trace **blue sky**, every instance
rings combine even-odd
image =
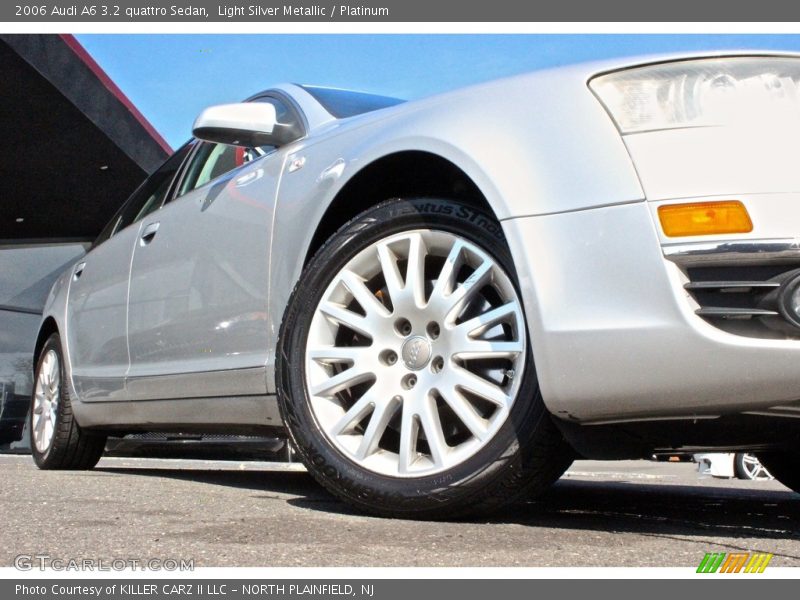
[[[93,34],[76,36],[86,49],[174,148],[189,138],[192,121],[202,108],[214,103],[234,102],[279,82],[293,82],[351,88],[411,99],[533,69],[580,61],[639,54],[679,51],[752,48],[800,51],[800,35],[381,35],[111,35]]]

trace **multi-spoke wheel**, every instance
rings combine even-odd
[[[572,456],[546,414],[540,398],[527,337],[523,307],[514,278],[512,261],[494,218],[449,201],[396,201],[381,204],[347,225],[328,242],[309,265],[293,295],[281,332],[278,378],[283,413],[301,457],[315,476],[341,497],[374,512],[423,517],[449,515],[490,508],[513,499],[531,484],[548,485],[564,471]]]
[[[390,476],[415,476],[443,471],[466,460],[486,444],[505,421],[515,400],[519,382],[515,375],[525,370],[525,338],[521,304],[510,278],[498,262],[475,244],[453,233],[428,229],[418,229],[389,236],[365,247],[333,276],[314,313],[306,345],[305,373],[312,410],[320,427],[336,447],[366,469]]]
[[[93,467],[102,455],[105,444],[105,437],[82,431],[74,419],[67,386],[65,381],[60,339],[58,334],[53,334],[44,345],[38,361],[30,413],[30,423],[32,454],[37,465],[43,469],[88,469]]]
[[[740,479],[750,480],[761,479],[772,479],[772,476],[766,468],[761,463],[756,455],[748,453],[737,453],[734,457],[734,469],[736,477]]]

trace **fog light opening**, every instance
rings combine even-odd
[[[779,308],[785,319],[792,323],[795,327],[800,327],[800,273],[787,281],[782,285],[783,289],[780,295],[779,304]]]

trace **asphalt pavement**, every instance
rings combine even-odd
[[[544,497],[516,504],[496,516],[464,522],[419,522],[363,517],[332,497],[296,466],[263,463],[104,458],[95,470],[86,472],[38,472],[29,456],[0,456],[0,566],[12,566],[18,554],[43,554],[62,559],[193,559],[196,566],[696,566],[707,552],[773,552],[772,566],[800,566],[800,497],[774,481],[740,481],[698,477],[695,464],[640,461],[602,462],[579,461]]]

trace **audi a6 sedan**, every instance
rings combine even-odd
[[[338,90],[284,84],[244,103],[209,107],[196,119],[192,139],[141,185],[110,222],[87,255],[58,279],[49,297],[36,346],[31,421],[35,461],[43,469],[87,469],[97,464],[107,437],[141,430],[270,435],[285,428],[298,455],[316,479],[336,496],[368,512],[399,517],[440,518],[487,511],[549,487],[577,456],[600,459],[646,457],[659,452],[752,452],[787,487],[800,488],[800,56],[741,53],[664,57],[572,66],[519,76],[412,102]]]

